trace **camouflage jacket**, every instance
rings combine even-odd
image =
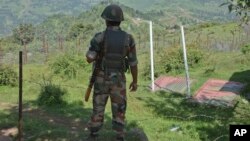
[[[94,58],[96,57],[98,53],[100,53],[102,48],[102,44],[101,43],[103,42],[104,38],[105,31],[95,34],[95,35],[91,40],[89,49],[86,54],[86,57]],[[130,34],[128,34],[127,38],[125,42],[126,42],[125,46],[127,51],[125,57],[129,58],[128,59],[128,62],[129,66],[134,66],[138,64],[138,62],[136,52],[135,42],[133,36]],[[112,27],[107,27],[107,30],[121,30],[121,28],[117,26],[110,26]]]

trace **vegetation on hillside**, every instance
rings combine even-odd
[[[92,6],[97,4],[101,1],[104,1],[102,0],[93,0],[89,1],[85,0],[76,0],[72,1],[64,0],[51,0],[53,1],[47,0],[3,0],[1,1],[0,2],[0,19],[1,17],[0,26],[0,37],[3,36],[10,34],[12,28],[22,23],[28,23],[37,24],[42,22],[49,16],[51,16],[55,14],[76,15],[84,11],[89,10]]]
[[[193,96],[207,80],[212,78],[240,82],[247,85],[236,98],[237,104],[233,107],[216,107],[191,103],[187,101],[186,96],[166,91],[158,91],[153,94],[148,88],[150,81],[150,62],[148,26],[147,20],[154,20],[153,26],[154,42],[155,78],[161,75],[183,77],[185,76],[183,57],[181,46],[181,38],[178,22],[173,25],[155,20],[158,16],[165,15],[164,11],[151,11],[150,7],[146,14],[137,10],[121,5],[124,10],[126,20],[121,24],[122,28],[132,34],[135,38],[139,63],[138,91],[135,93],[127,92],[128,105],[126,116],[126,140],[133,141],[145,140],[144,134],[151,141],[164,141],[168,140],[183,141],[208,141],[215,140],[225,141],[229,140],[229,124],[249,124],[250,110],[249,106],[250,80],[250,47],[250,30],[249,25],[241,26],[237,23],[231,22],[227,23],[209,22],[192,25],[185,25],[185,32],[187,47],[187,53],[190,69],[190,78],[195,81],[191,86],[191,92]],[[23,118],[24,140],[29,141],[54,140],[83,140],[87,137],[88,133],[85,129],[87,123],[90,118],[92,110],[92,102],[83,102],[84,93],[87,87],[93,66],[85,61],[85,54],[90,40],[95,33],[105,29],[105,23],[99,16],[106,4],[95,5],[91,10],[82,13],[77,16],[71,16],[60,14],[51,16],[40,24],[31,26],[35,29],[34,37],[27,47],[28,60],[23,69],[23,99],[24,105]],[[13,35],[0,39],[0,130],[15,127],[18,120],[16,107],[18,99],[17,75],[18,65],[18,52],[23,47],[14,40],[17,36]],[[112,112],[108,105],[111,105],[109,100],[105,114],[105,123],[99,137],[100,141],[108,141],[113,140],[115,135],[112,131]],[[203,0],[203,5],[218,4],[215,0]],[[159,3],[151,6],[160,8],[160,4],[166,4],[165,0],[152,0]],[[131,82],[131,74],[126,73],[127,83]],[[5,64],[14,64],[11,68],[2,69]],[[144,0],[143,6],[147,5],[150,1]],[[196,3],[202,3],[201,0],[192,0]],[[16,139],[16,134],[11,138]]]
[[[171,0],[135,0],[137,1],[129,0],[117,0],[121,3],[129,6],[144,12],[149,15],[153,17],[157,17],[154,19],[159,22],[166,23],[173,25],[176,23],[181,23],[189,25],[191,24],[203,22],[214,21],[218,22],[227,21],[234,19],[233,15],[228,14],[227,9],[228,8],[222,7],[219,6],[225,1],[223,0],[177,0],[179,1]]]
[[[205,21],[227,21],[233,19],[232,15],[227,14],[225,6],[222,8],[218,6],[224,1],[222,0],[177,0],[179,1],[171,0],[138,0],[134,1],[128,0],[113,0],[114,4],[118,2],[132,8],[136,11],[136,14],[143,12],[145,13],[144,19],[148,19],[149,17],[156,22],[160,22],[164,25],[163,23],[166,22],[171,25],[173,25],[180,22],[184,24],[190,24],[197,23]],[[64,15],[77,17],[81,13],[84,11],[90,10],[92,7],[100,3],[106,3],[108,0],[79,0],[69,1],[65,0],[55,1],[42,0],[44,1],[34,0],[31,1],[27,0],[5,0],[0,2],[0,37],[2,37],[10,34],[11,30],[18,25],[22,23],[27,23],[38,24],[42,22],[51,16],[56,15]],[[130,12],[130,9],[125,11]],[[93,17],[88,17],[89,20]],[[67,21],[74,21],[72,19]],[[51,25],[47,25],[47,29],[48,27]],[[57,23],[60,24],[61,22]]]

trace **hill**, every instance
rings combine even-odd
[[[208,21],[227,21],[233,19],[232,15],[228,14],[226,7],[218,7],[224,0],[177,0],[179,1],[171,0],[138,0],[134,1],[130,0],[114,0],[114,2],[118,2],[128,7],[132,7],[136,12],[140,11],[144,13],[149,18],[152,20],[157,21],[163,25],[166,23],[173,25],[177,23],[181,22],[185,24],[191,24],[199,22]],[[14,27],[21,23],[27,23],[38,24],[42,22],[51,16],[56,15],[65,15],[78,17],[77,16],[81,13],[90,9],[95,5],[101,2],[107,0],[70,0],[72,1],[64,0],[45,0],[41,1],[37,0],[2,0],[0,3],[0,37],[8,35]]]
[[[189,24],[201,22],[214,21],[216,22],[221,21],[226,21],[234,19],[233,15],[228,13],[228,11],[227,7],[220,7],[220,5],[224,2],[226,1],[222,0],[177,0],[179,1],[173,0],[135,0],[137,1],[131,0],[116,0],[123,4],[133,8],[141,11],[150,15],[158,16],[158,21],[163,22],[169,22],[173,24],[177,22],[181,22],[185,24]]]
[[[162,16],[156,13],[153,17],[147,11],[143,13],[133,8],[121,5],[124,11],[126,21],[121,24],[122,28],[134,35],[137,46],[139,75],[138,76],[138,90],[135,94],[128,91],[127,97],[128,103],[126,118],[126,140],[133,141],[141,141],[141,134],[145,134],[150,141],[164,141],[168,140],[181,141],[206,141],[215,140],[225,141],[229,140],[229,124],[250,124],[250,111],[248,95],[250,91],[250,73],[249,69],[250,63],[250,55],[242,52],[241,47],[249,44],[250,30],[245,31],[235,23],[220,24],[216,23],[204,23],[194,26],[185,26],[188,55],[190,62],[190,78],[196,80],[190,89],[193,96],[207,80],[213,78],[241,82],[248,85],[237,98],[237,104],[232,108],[226,108],[195,104],[187,102],[185,96],[170,92],[160,91],[153,94],[148,88],[150,81],[150,58],[148,38],[148,25],[143,19],[154,19],[154,26],[155,78],[161,75],[184,77],[185,73],[181,55],[179,49],[181,41],[179,27],[167,28],[157,19]],[[92,107],[92,102],[82,102],[82,98],[87,87],[92,66],[83,59],[89,42],[94,33],[101,30],[105,27],[100,15],[106,4],[99,4],[76,16],[66,15],[61,13],[51,16],[36,26],[36,36],[32,43],[27,45],[28,55],[28,62],[24,65],[23,90],[23,121],[24,141],[55,140],[73,141],[84,140],[88,134],[85,128],[91,115]],[[0,85],[0,129],[2,133],[16,127],[18,119],[17,114],[18,85],[10,86]],[[0,40],[0,52],[2,46],[2,55],[0,61],[5,65],[13,64],[13,70],[18,73],[18,51],[23,47],[5,38]],[[112,111],[108,105],[105,114],[105,123],[100,133],[100,140],[105,141],[113,140],[115,136],[112,130]],[[62,95],[64,104],[51,106],[39,105],[39,96],[48,94],[49,100],[43,100],[49,103],[55,98],[52,94]],[[18,79],[17,75],[12,75],[8,69],[3,72],[11,75],[14,79]],[[133,80],[127,72],[127,85]],[[75,28],[80,28],[81,34],[70,34],[76,32]],[[2,74],[4,82],[8,79]],[[169,69],[174,70],[169,73]],[[109,100],[107,105],[111,104]]]
[[[48,16],[51,16],[55,14],[77,15],[80,13],[89,9],[94,5],[95,5],[101,1],[102,0],[70,0],[72,1],[64,0],[11,0],[1,0],[0,3],[0,19],[1,17],[0,26],[0,37],[9,33],[10,33],[11,29],[20,23],[31,23],[36,24],[40,23],[45,20]]]

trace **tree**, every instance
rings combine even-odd
[[[71,28],[68,34],[68,39],[76,39],[78,37],[84,35],[82,34],[86,34],[86,32],[91,31],[94,29],[93,25],[89,24],[85,24],[87,25],[80,23],[76,23],[78,24],[74,24]]]
[[[249,14],[248,14],[250,11],[250,0],[226,0],[228,1],[224,3],[220,6],[227,5],[228,7],[229,12],[235,12],[237,16],[239,16],[241,18],[242,22],[246,22],[245,23],[249,21]]]
[[[34,39],[35,33],[35,29],[32,24],[20,24],[17,28],[13,29],[13,37],[16,42],[21,45],[24,46],[24,55],[25,55],[24,59],[24,63],[27,63],[27,50],[26,45],[33,41]]]
[[[89,35],[89,31],[90,32],[94,30],[94,26],[90,24],[77,23],[75,24],[70,28],[66,38],[68,40],[75,40],[76,44],[76,48],[77,50],[81,49],[79,48],[81,45],[80,46],[81,42],[81,38],[83,38]]]

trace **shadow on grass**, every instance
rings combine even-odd
[[[144,101],[146,106],[152,109],[156,116],[160,117],[166,120],[173,120],[177,122],[186,123],[190,125],[180,125],[183,130],[182,133],[185,134],[194,135],[193,131],[198,132],[200,140],[205,141],[209,141],[213,140],[222,135],[226,135],[220,138],[223,140],[229,140],[228,136],[229,130],[229,123],[233,120],[234,114],[234,108],[223,108],[212,106],[204,105],[200,105],[188,102],[182,95],[173,93],[170,94],[163,91],[160,91],[155,94],[153,98],[151,97],[143,98],[138,98],[139,100]],[[170,132],[167,127],[164,132]]]
[[[242,92],[242,96],[246,98],[246,99],[250,101],[250,70],[246,70],[246,71],[239,72],[235,72],[230,78],[229,80],[232,81],[240,82],[244,84],[246,84],[246,85]]]
[[[61,105],[46,107],[47,106],[37,107],[36,101],[32,101],[24,104],[23,115],[23,124],[24,140],[27,141],[85,141],[89,133],[89,132],[85,130],[86,125],[92,113],[92,109],[88,108],[85,108],[81,101],[77,101],[73,103]],[[5,110],[0,111],[0,129],[6,129],[17,126],[18,116],[18,111],[16,106]],[[126,137],[129,141],[147,141],[147,138],[142,129],[138,125],[135,121],[132,121],[127,124],[126,128],[128,131]],[[105,115],[105,121],[104,126],[100,132],[100,138],[97,140],[104,141],[110,141],[115,140],[115,133],[112,131],[111,126],[112,121],[111,120],[110,115]],[[17,138],[13,137],[15,139]]]
[[[229,80],[231,81],[235,81],[245,83],[250,83],[250,70],[246,70],[241,72],[236,72],[231,76]]]

